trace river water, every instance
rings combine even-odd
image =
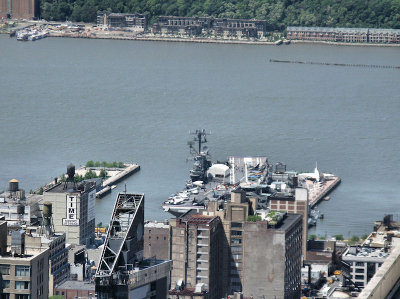
[[[280,46],[232,45],[48,38],[34,42],[19,42],[4,35],[0,37],[0,189],[6,189],[11,178],[19,178],[21,187],[28,191],[48,182],[65,170],[70,161],[78,166],[90,160],[136,162],[141,165],[141,171],[125,181],[128,192],[145,192],[146,219],[162,220],[169,217],[160,207],[163,200],[183,187],[191,165],[187,163],[189,130],[203,128],[212,132],[208,145],[214,161],[223,160],[229,155],[267,155],[270,162],[284,161],[293,170],[311,172],[317,161],[320,171],[334,173],[342,178],[342,183],[331,195],[331,199],[320,204],[319,209],[326,217],[310,232],[322,236],[341,234],[346,236],[361,235],[372,230],[373,222],[392,212],[396,221],[400,211],[399,178],[400,157],[399,152],[400,70],[371,68],[271,63],[268,59],[280,59],[338,63],[400,65],[400,48],[311,45],[284,45]],[[125,189],[122,182],[110,195],[96,202],[96,222],[108,222],[117,192]]]

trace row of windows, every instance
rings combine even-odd
[[[15,294],[15,298],[18,299],[29,299],[31,298],[30,295],[22,294]],[[8,299],[10,298],[10,294],[8,293],[2,293],[0,296],[1,299]]]
[[[28,281],[16,281],[15,284],[15,289],[18,290],[29,290],[30,288],[30,282]],[[2,287],[3,289],[10,288],[10,280],[2,280]]]
[[[30,276],[30,266],[15,266],[15,275],[18,276],[24,276],[22,277]],[[10,275],[10,265],[2,264],[0,264],[0,274],[5,275]]]

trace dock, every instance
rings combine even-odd
[[[119,169],[109,168],[106,169],[108,173],[115,173],[112,175],[102,183],[102,189],[96,193],[96,198],[101,198],[110,193],[112,189],[112,185],[116,184],[127,177],[139,171],[140,170],[140,166],[136,164],[124,164],[128,166],[127,167],[123,169]]]
[[[341,180],[340,178],[336,176],[332,176],[327,180],[323,182],[315,182],[308,180],[307,181],[307,187],[309,194],[308,193],[309,204],[312,209],[315,206],[326,196],[334,189],[340,184]]]
[[[128,176],[129,176],[139,171],[140,170],[140,166],[136,164],[129,164],[129,166],[115,175],[105,180],[102,185],[103,185],[103,187],[111,186],[119,182]]]
[[[110,193],[111,193],[111,187],[109,186],[107,186],[96,193],[96,198],[101,198]]]

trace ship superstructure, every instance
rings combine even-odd
[[[190,170],[190,180],[187,181],[185,188],[181,191],[171,195],[162,205],[164,210],[176,216],[179,216],[191,210],[199,212],[204,210],[210,200],[217,200],[220,207],[230,200],[230,192],[236,189],[241,188],[258,196],[260,204],[266,203],[266,195],[265,193],[267,186],[269,166],[267,157],[260,156],[254,157],[242,157],[234,156],[228,157],[226,163],[221,163],[211,164],[210,154],[207,147],[201,147],[206,141],[206,132],[203,130],[196,130],[194,140],[189,142],[190,151],[193,156],[194,164],[192,170]],[[194,146],[197,141],[197,147]]]

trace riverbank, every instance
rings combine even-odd
[[[53,22],[29,21],[31,22],[18,23],[16,27],[12,27],[7,30],[0,31],[0,34],[9,34],[18,30],[29,27],[45,28],[49,37],[70,38],[110,39],[121,40],[168,42],[208,43],[219,44],[235,44],[252,45],[287,46],[291,44],[318,44],[338,46],[377,47],[399,47],[400,44],[383,44],[361,43],[351,43],[341,42],[321,41],[299,40],[290,40],[285,43],[263,39],[246,39],[230,38],[175,36],[169,36],[155,35],[151,33],[145,33],[139,30],[104,30],[96,26],[95,24],[83,23],[73,26],[66,24],[61,24]]]
[[[108,31],[102,34],[96,33],[96,35],[73,33],[50,32],[49,36],[52,37],[83,38],[100,39],[130,40],[165,42],[178,42],[201,43],[226,44],[237,44],[252,45],[287,46],[291,44],[319,44],[339,46],[355,46],[362,47],[366,46],[371,47],[399,47],[400,44],[383,44],[361,43],[330,42],[324,41],[289,40],[289,43],[282,43],[278,44],[275,42],[270,41],[254,40],[226,39],[191,37],[175,37],[153,36],[147,35],[149,34],[133,35],[125,34],[120,32],[110,33],[113,31]]]

